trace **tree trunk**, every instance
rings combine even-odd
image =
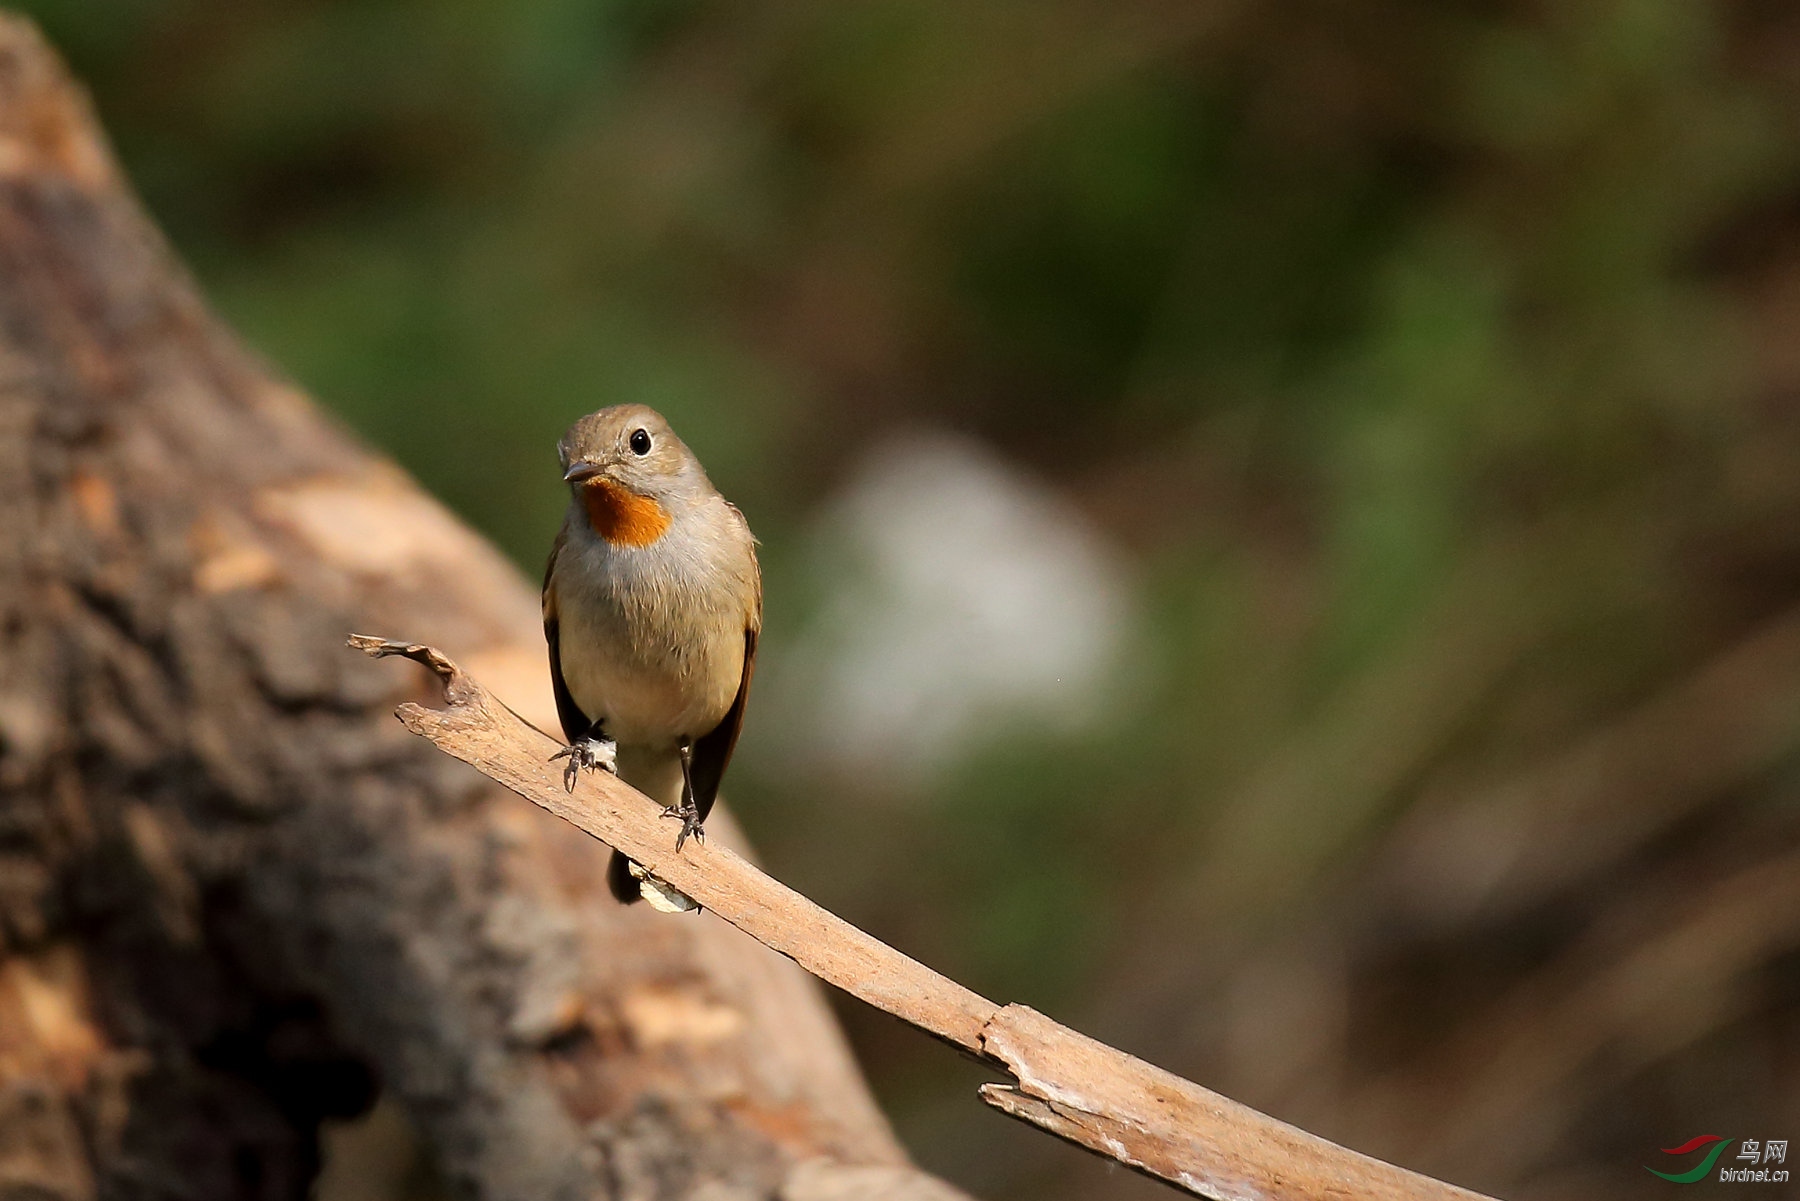
[[[392,717],[403,673],[343,648],[348,630],[393,631],[443,645],[540,726],[552,723],[535,595],[509,564],[389,464],[367,452],[251,357],[209,313],[122,181],[77,90],[26,22],[0,17],[0,1198],[301,1198],[318,1170],[320,1121],[364,1111],[378,1093],[395,1099],[457,1191],[483,1199],[953,1197],[954,1191],[908,1168],[815,988],[797,969],[708,915],[678,919],[613,904],[603,883],[606,849],[411,737]]]

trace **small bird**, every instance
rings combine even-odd
[[[754,538],[742,514],[715,489],[696,457],[657,412],[641,404],[611,406],[577,420],[558,445],[571,500],[547,567],[541,602],[555,699],[568,746],[554,758],[566,758],[565,785],[572,791],[582,769],[609,770],[665,806],[682,823],[675,849],[702,832],[737,741],[755,664],[763,601]],[[615,851],[607,869],[610,890],[624,903],[647,897],[656,909],[687,910],[698,906]]]

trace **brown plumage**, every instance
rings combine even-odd
[[[738,738],[754,667],[761,616],[761,586],[752,537],[741,513],[715,490],[697,460],[657,413],[641,405],[621,405],[585,416],[568,431],[559,448],[572,499],[545,573],[543,611],[554,693],[568,748],[567,780],[571,789],[582,767],[609,769],[683,818],[676,848],[691,834],[699,837]],[[659,908],[689,908],[693,903],[615,854],[607,878],[616,896],[629,903],[646,894]]]

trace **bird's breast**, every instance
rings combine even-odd
[[[607,733],[623,744],[670,745],[682,737],[699,738],[716,726],[730,706],[742,678],[744,649],[744,620],[700,601],[695,592],[654,579],[622,578],[623,572],[558,582],[559,650],[562,671],[572,699],[586,716],[605,720]]]

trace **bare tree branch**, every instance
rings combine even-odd
[[[1336,1146],[1079,1034],[1022,1005],[997,1005],[927,968],[818,906],[715,842],[691,842],[678,853],[662,807],[610,775],[594,774],[568,792],[552,755],[561,744],[521,719],[437,649],[355,634],[349,644],[374,656],[402,655],[428,666],[443,681],[448,708],[438,710],[407,702],[396,713],[407,728],[512,790],[629,856],[730,923],[838,988],[1010,1072],[1014,1083],[985,1085],[980,1096],[998,1110],[1200,1196],[1226,1201],[1247,1196],[1282,1201],[1316,1197],[1469,1201],[1479,1195]]]

